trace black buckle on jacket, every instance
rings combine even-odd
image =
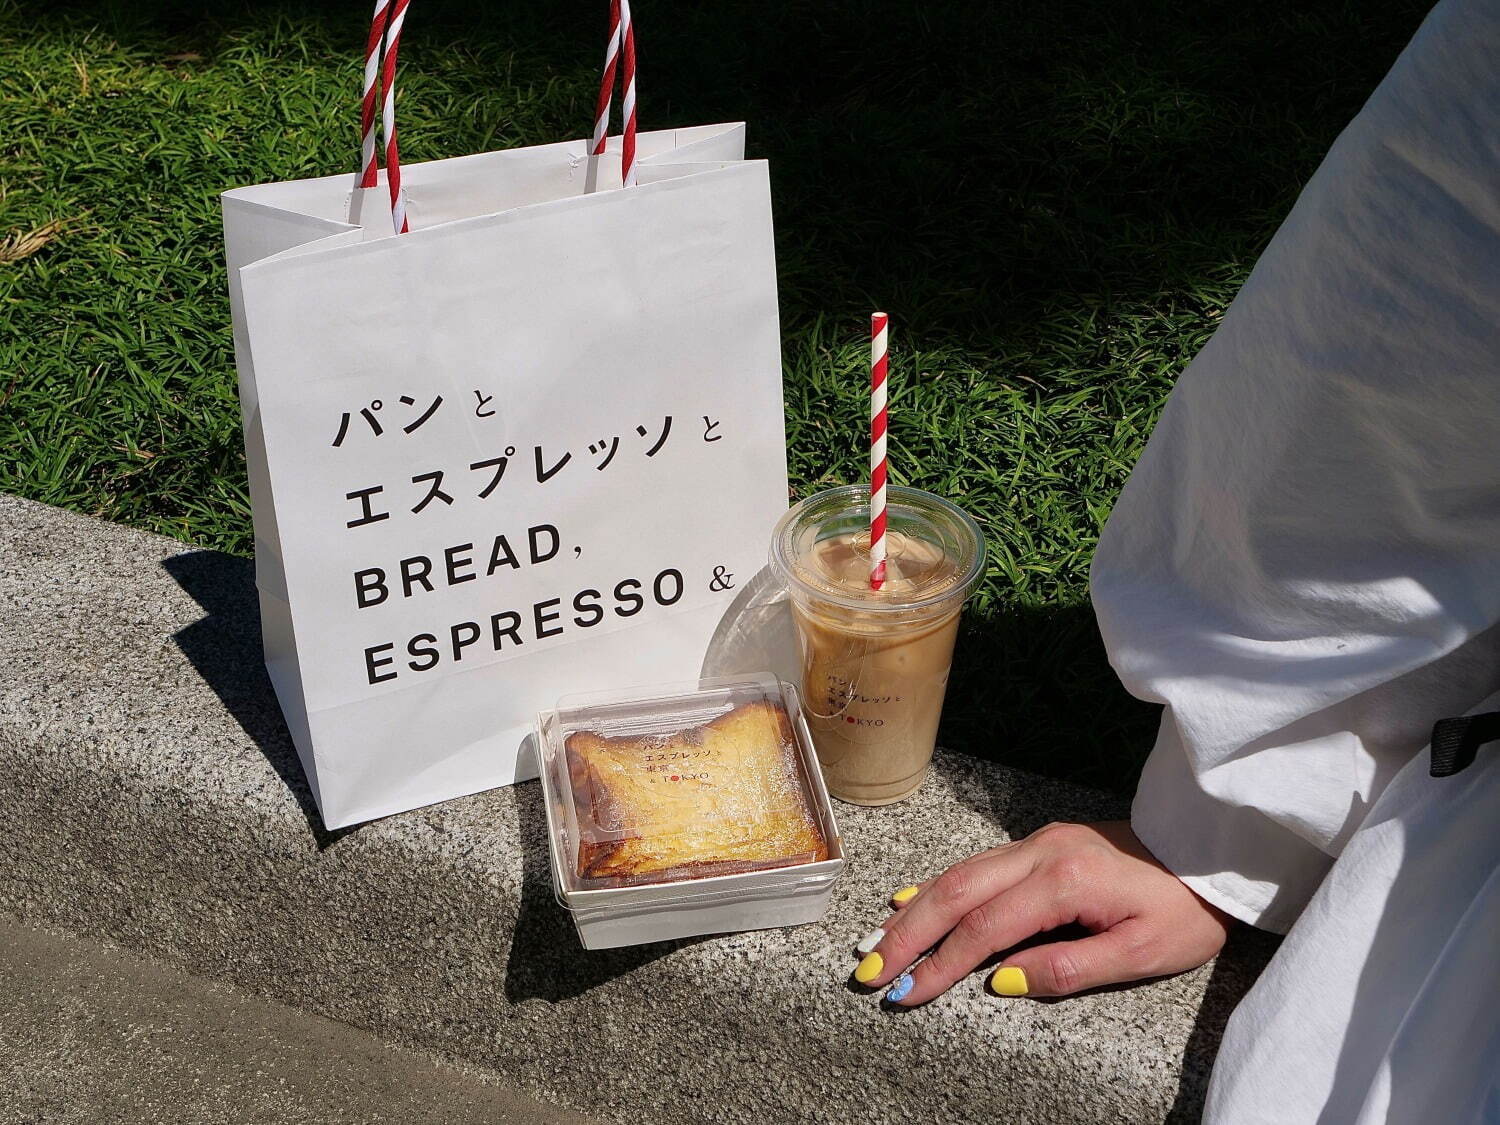
[[[1436,722],[1432,732],[1430,776],[1437,778],[1451,776],[1468,767],[1474,760],[1479,747],[1491,741],[1500,740],[1500,711],[1445,719]]]

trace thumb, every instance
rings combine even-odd
[[[1001,996],[1055,997],[1122,982],[1135,980],[1151,975],[1140,952],[1141,944],[1132,930],[1132,918],[1107,931],[1081,939],[1039,945],[1018,952],[1007,958],[989,977],[989,986]]]

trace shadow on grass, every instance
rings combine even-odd
[[[986,617],[975,614],[967,616],[957,646],[939,741],[946,747],[1031,772],[1119,794],[1131,792],[1153,740],[1160,707],[1137,700],[1124,691],[1107,662],[1091,607],[1005,610]],[[1007,823],[1001,825],[1013,835],[1023,835],[1039,826]]]
[[[638,13],[642,123],[649,128],[738,118],[749,121],[752,154],[771,157],[789,403],[801,403],[792,458],[794,483],[859,476],[856,428],[820,424],[844,406],[820,320],[854,326],[878,302],[899,319],[901,347],[950,357],[981,381],[1064,395],[1108,380],[1131,386],[1117,398],[1047,408],[1052,415],[1118,410],[1142,428],[1333,137],[1369,92],[1426,10],[1422,0],[1274,0],[1248,7],[1239,0],[1020,3],[1013,0],[917,5],[887,0],[685,3],[661,0]],[[1047,444],[1103,441],[1094,431],[1021,438],[978,418],[961,459],[951,436],[896,417],[897,478],[955,494],[985,522],[987,534],[1042,565],[985,579],[986,616],[971,615],[958,656],[944,741],[969,753],[1119,792],[1130,789],[1150,731],[1148,714],[1113,687],[1082,602],[1087,552],[1069,549],[1093,534],[1134,453],[1136,437],[1109,451],[1085,447],[1052,464]],[[276,128],[299,136],[297,167],[280,167],[284,152],[236,142],[222,157],[166,168],[173,193],[152,203],[174,216],[229,183],[338,171],[350,156],[365,11],[339,2],[66,0],[38,15],[37,35],[108,57],[110,41],[132,54],[119,75],[101,69],[99,96],[133,98],[129,72],[164,67],[181,76],[188,135],[273,101],[254,59],[349,78],[350,129],[345,133],[319,97]],[[431,0],[413,9],[403,35],[402,149],[412,161],[580,135],[588,129],[605,3],[497,5]],[[1007,474],[1024,457],[1048,482],[1029,505],[1016,506]],[[174,119],[149,98],[139,108],[166,130]],[[197,223],[197,239],[217,241],[217,225]],[[1150,324],[1175,325],[1158,339]],[[249,542],[248,527],[225,540]]]
[[[1008,346],[1033,334],[1034,325],[1085,294],[1106,316],[1113,300],[1162,294],[1216,278],[1258,250],[1327,146],[1368,94],[1429,7],[1423,0],[1271,0],[1249,7],[1240,0],[1148,0],[1127,6],[1068,0],[1042,5],[970,0],[930,6],[883,0],[689,3],[660,0],[637,14],[642,127],[749,120],[752,154],[772,157],[785,324],[792,330],[819,316],[865,315],[874,297],[899,312],[902,340]],[[571,87],[593,81],[603,48],[604,2],[510,5],[432,0],[412,9],[401,40],[407,94],[402,150],[412,161],[559,138],[523,135],[518,102],[559,99],[577,137],[591,126],[592,102]],[[366,13],[339,0],[207,2],[86,0],[50,7],[47,19],[90,20],[123,44],[149,37],[195,57],[189,66],[213,66],[251,35],[261,50],[328,66],[347,53],[352,128]],[[482,67],[505,68],[504,81],[475,89],[476,105],[446,107],[460,120],[428,120],[421,77],[453,78]]]
[[[205,611],[205,617],[174,635],[174,641],[271,765],[301,809],[317,847],[322,851],[357,829],[358,825],[330,831],[325,829],[264,665],[259,608],[252,561],[211,551],[191,551],[166,559],[161,565]]]

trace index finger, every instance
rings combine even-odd
[[[908,905],[932,884],[935,879],[928,879],[901,888],[890,897],[889,902],[898,911]],[[1013,841],[967,857],[954,866],[966,865],[986,859],[995,854],[1013,847],[1017,843]],[[878,932],[883,935],[883,928]]]
[[[970,911],[1023,880],[1035,866],[1028,854],[1008,846],[955,865],[934,879],[920,895],[883,924],[884,936],[856,970],[856,981],[877,989],[892,980],[943,937]]]

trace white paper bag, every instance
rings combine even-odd
[[[517,759],[536,712],[566,693],[697,677],[709,639],[743,583],[758,571],[787,494],[777,306],[767,165],[743,159],[742,124],[639,134],[638,184],[622,189],[618,139],[599,157],[585,140],[401,167],[410,233],[392,236],[385,189],[359,190],[352,175],[235,189],[223,195],[225,237],[256,538],[256,559],[267,665],[326,825],[333,828],[531,776],[534,765]]]

